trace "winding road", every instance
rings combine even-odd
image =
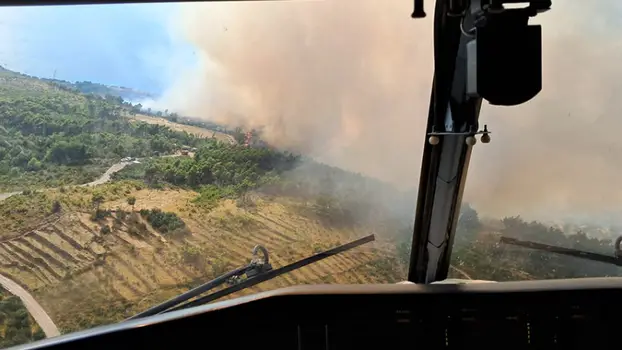
[[[95,186],[103,184],[111,180],[111,176],[115,173],[121,170],[128,165],[133,163],[133,161],[128,161],[130,162],[121,162],[113,165],[103,174],[97,179],[91,182],[84,184],[80,185],[78,185],[82,187]]]
[[[77,186],[85,187],[90,186],[95,186],[106,183],[111,180],[111,176],[115,173],[121,170],[128,165],[134,163],[132,160],[128,162],[120,162],[115,164],[108,168],[104,174],[103,174],[97,179],[91,182],[83,184]],[[0,201],[6,200],[8,198],[15,195],[22,193],[22,191],[12,192],[0,193]],[[175,154],[171,156],[176,156]]]
[[[48,338],[60,335],[60,332],[48,314],[29,292],[12,280],[0,274],[0,285],[10,293],[20,298],[25,307],[35,320]],[[102,175],[97,179],[91,182],[77,186],[87,187],[85,186],[96,186],[110,181],[113,174],[121,170],[126,166],[133,163],[133,161],[127,162],[120,162],[113,165]],[[14,195],[21,193],[21,191],[14,192],[0,193],[0,202]]]

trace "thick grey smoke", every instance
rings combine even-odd
[[[272,143],[307,153],[332,164],[371,175],[402,185],[412,186],[417,183],[432,73],[432,18],[414,21],[410,17],[412,0],[333,0],[316,1],[188,4],[179,19],[177,29],[197,48],[202,64],[199,71],[184,72],[168,96],[168,104],[184,113],[229,124],[264,128],[265,136]],[[465,198],[480,210],[493,215],[551,213],[589,213],[616,209],[622,198],[622,189],[617,182],[622,167],[620,125],[617,109],[621,105],[622,49],[622,22],[616,21],[621,7],[616,0],[587,1],[567,0],[554,2],[554,10],[540,16],[537,22],[544,24],[544,90],[536,99],[522,106],[510,108],[483,107],[482,120],[493,132],[492,144],[475,146]],[[432,1],[428,1],[428,12],[432,13]]]
[[[240,124],[251,127],[264,127],[264,135],[271,143],[301,151],[333,164],[399,183],[415,184],[417,179],[423,128],[425,123],[432,70],[430,21],[413,21],[409,15],[411,10],[409,1],[356,1],[314,1],[205,4],[188,6],[181,22],[186,37],[199,48],[204,58],[202,70],[181,83],[174,91],[185,91],[174,96],[187,113],[231,124]]]
[[[606,212],[620,212],[622,208],[622,189],[620,185],[622,144],[622,116],[620,112],[622,105],[622,67],[619,63],[622,58],[622,24],[619,20],[622,7],[620,1],[555,1],[553,10],[539,17],[544,30],[543,59],[544,80],[542,93],[529,103],[514,108],[484,107],[482,118],[495,132],[492,144],[480,146],[474,153],[466,197],[471,198],[477,207],[497,215],[510,215],[519,213],[542,218],[575,215],[593,215]]]

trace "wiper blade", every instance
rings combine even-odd
[[[524,241],[508,237],[501,237],[500,242],[513,245],[549,252],[562,255],[571,256],[579,258],[621,266],[622,266],[622,255],[619,248],[620,242],[620,237],[616,241],[616,252],[614,256],[607,255],[584,251],[575,249],[556,246],[528,241]]]
[[[233,277],[242,275],[250,268],[250,264],[227,273],[215,279],[197,287],[155,306],[133,316],[127,320],[131,320],[149,316],[157,314],[167,310],[168,309],[206,292],[226,282]]]
[[[271,279],[313,263],[356,247],[375,240],[375,235],[370,235],[345,244],[311,256],[277,269],[273,269],[268,262],[268,255],[266,249],[260,246],[255,247],[253,254],[257,254],[257,250],[261,250],[264,256],[263,262],[259,262],[255,260],[246,266],[234,270],[189,291],[144,311],[128,319],[131,320],[145,317],[161,313],[183,309],[204,304],[241,290]],[[202,294],[220,285],[246,274],[248,278],[224,289],[193,300],[186,303],[183,303]]]

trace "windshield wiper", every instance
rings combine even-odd
[[[508,237],[501,237],[500,242],[502,243],[514,245],[532,249],[540,250],[562,255],[571,256],[579,258],[621,266],[622,266],[622,252],[620,249],[620,245],[622,241],[622,236],[616,239],[614,246],[614,254],[613,256],[590,252],[569,248],[560,247],[547,244],[528,241],[524,241]]]
[[[375,240],[375,235],[370,235],[345,244],[311,256],[277,269],[273,269],[269,262],[268,252],[263,246],[256,246],[253,250],[253,258],[249,264],[243,267],[233,270],[218,277],[217,278],[169,300],[148,309],[129,318],[128,320],[133,320],[162,313],[183,309],[208,303],[212,301],[230,294],[255,285],[321,260]],[[233,285],[223,289],[187,302],[185,302],[200,295],[225,283],[232,283]],[[261,259],[257,256],[259,252],[263,253]],[[245,275],[246,279],[240,280]]]

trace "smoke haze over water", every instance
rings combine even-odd
[[[228,124],[264,128],[265,137],[271,143],[309,154],[325,162],[406,186],[417,184],[432,75],[432,17],[415,21],[410,18],[412,1],[334,0],[328,1],[186,4],[175,28],[198,49],[202,65],[198,71],[180,71],[180,79],[168,92],[166,104],[183,113]],[[622,186],[618,185],[622,166],[621,116],[618,110],[622,103],[622,38],[621,6],[617,0],[588,1],[567,0],[555,2],[550,12],[540,15],[535,21],[544,25],[544,88],[540,95],[525,105],[508,108],[484,106],[481,119],[493,133],[492,144],[475,146],[465,196],[479,210],[491,215],[542,214],[561,215],[621,210]]]

